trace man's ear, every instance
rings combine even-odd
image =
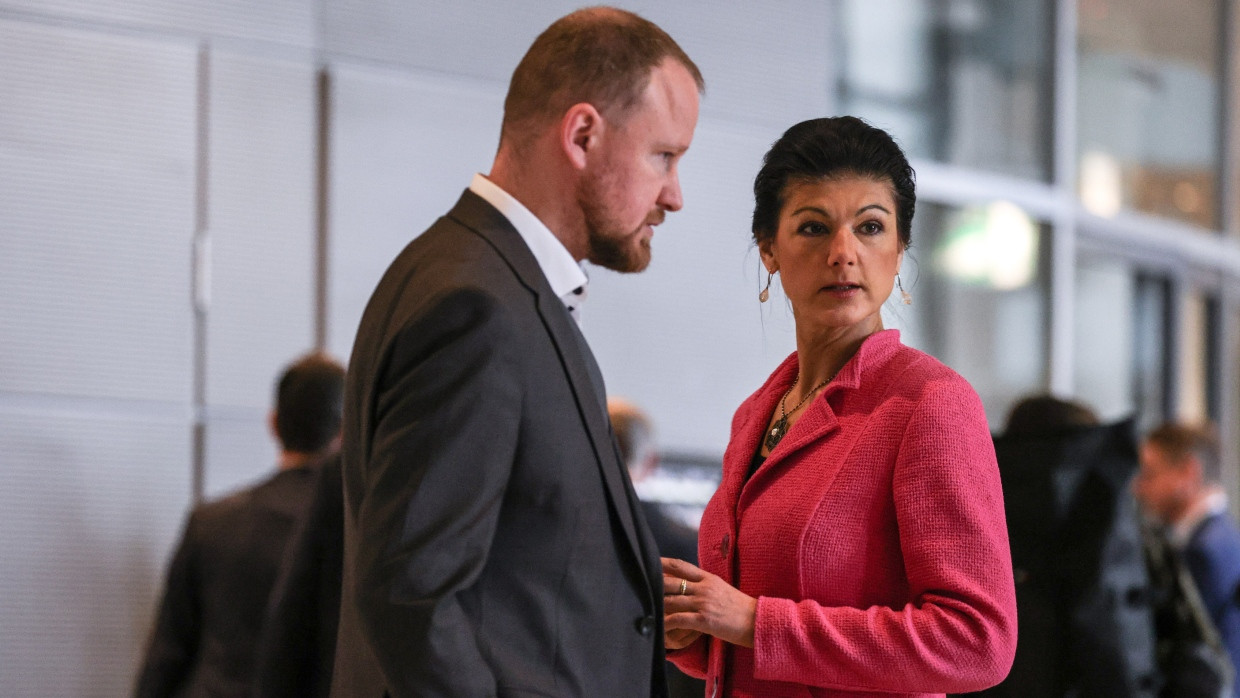
[[[605,126],[602,116],[592,104],[582,102],[574,105],[567,110],[561,120],[559,133],[561,147],[574,167],[579,170],[585,169],[589,154],[596,148]]]

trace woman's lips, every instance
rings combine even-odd
[[[839,296],[850,296],[860,292],[862,287],[858,284],[841,283],[843,284],[835,284],[824,286],[822,290],[832,295]]]

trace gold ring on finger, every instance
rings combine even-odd
[[[687,589],[688,583],[686,579],[682,579],[679,591],[679,595],[684,595],[687,593]]]

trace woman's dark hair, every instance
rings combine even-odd
[[[865,177],[891,183],[895,200],[898,237],[905,249],[911,244],[911,227],[915,206],[915,174],[903,152],[886,132],[851,115],[803,121],[789,128],[765,155],[763,165],[754,182],[755,205],[752,227],[754,239],[759,243],[773,238],[776,232],[787,186],[791,183],[808,182],[843,176]]]

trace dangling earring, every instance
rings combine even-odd
[[[913,299],[911,294],[906,291],[903,287],[900,275],[897,273],[896,277],[897,285],[901,298],[902,305],[911,305]]]
[[[773,272],[768,271],[768,278],[765,287],[760,292],[758,297],[761,304],[768,301],[769,297],[769,291],[773,275]]]

